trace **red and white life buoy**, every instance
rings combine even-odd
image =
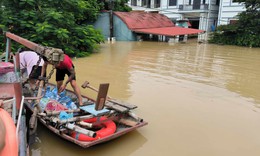
[[[8,112],[7,112],[3,109],[0,108],[0,117],[2,120],[4,124],[6,130],[5,141],[5,145],[2,151],[0,151],[0,156],[18,156],[18,140],[16,136],[16,128],[14,123],[11,117]],[[2,139],[1,137],[0,139]]]
[[[101,138],[103,138],[110,135],[114,134],[116,130],[116,125],[112,120],[108,120],[106,117],[102,117],[98,118],[94,117],[96,118],[87,119],[82,121],[89,123],[93,123],[99,121],[103,121],[105,122],[101,122],[100,126],[102,126],[102,128],[97,131],[96,132],[96,137],[93,138],[88,136],[87,135],[76,132],[72,132],[71,136],[76,139],[80,141],[92,141],[97,140]]]

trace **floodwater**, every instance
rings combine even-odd
[[[119,42],[102,44],[100,52],[86,58],[73,59],[76,69],[77,81],[80,86],[86,79],[93,86],[97,87],[99,83],[110,82],[109,92],[111,96],[139,106],[134,112],[150,123],[148,125],[114,140],[86,149],[81,148],[69,142],[64,141],[55,135],[43,126],[39,124],[36,143],[32,147],[31,156],[148,156],[260,156],[260,150],[260,60],[260,49],[204,44],[200,44],[195,41],[190,40],[185,44],[174,44],[154,42]],[[82,90],[82,94],[89,94],[93,97],[97,96],[92,90]]]

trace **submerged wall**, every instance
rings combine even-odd
[[[110,33],[109,24],[110,26],[109,19],[109,13],[101,13],[98,18],[93,25],[95,28],[96,29],[101,30],[102,33],[105,39],[108,39],[106,38],[110,37]]]
[[[115,36],[117,41],[136,41],[136,34],[131,31],[127,26],[118,16],[114,15],[113,17],[114,27],[114,36]]]
[[[125,23],[118,17],[115,15],[113,15],[113,38],[114,36],[117,41],[135,41],[137,40],[136,36],[137,35],[130,30],[129,30]],[[93,25],[95,28],[101,30],[102,33],[105,39],[108,39],[110,36],[110,25],[109,12],[103,12],[105,13],[101,13],[97,20]]]

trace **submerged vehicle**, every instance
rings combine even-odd
[[[34,129],[36,124],[37,119],[51,131],[64,139],[74,143],[85,148],[101,143],[105,142],[137,129],[138,128],[149,124],[132,111],[137,108],[137,106],[126,103],[122,101],[113,99],[107,95],[109,86],[106,82],[100,85],[98,90],[93,87],[91,87],[87,81],[82,85],[82,88],[89,88],[97,92],[97,97],[95,100],[87,96],[82,95],[84,106],[77,106],[77,99],[73,92],[68,90],[58,94],[56,86],[47,82],[53,72],[54,65],[49,75],[45,79],[41,79],[39,86],[36,90],[26,86],[24,83],[23,87],[24,102],[26,106],[32,113],[29,124],[29,129]],[[40,55],[45,57],[50,62],[58,63],[63,60],[63,50],[49,47],[44,47],[23,38],[8,32],[4,35],[8,38],[15,41],[34,51]]]

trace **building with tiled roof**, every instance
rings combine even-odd
[[[97,28],[101,29],[103,34],[107,38],[111,37],[115,37],[119,41],[134,41],[142,39],[143,40],[157,40],[161,38],[163,41],[167,41],[170,38],[177,37],[180,35],[197,34],[203,32],[202,30],[185,28],[175,26],[175,24],[166,16],[161,14],[155,13],[150,13],[144,12],[135,11],[131,12],[114,12],[111,20],[110,12],[104,13],[103,12],[98,21],[93,25]]]

